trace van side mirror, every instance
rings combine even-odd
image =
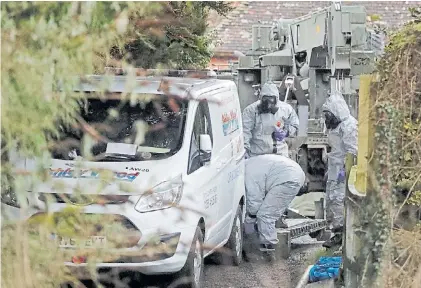
[[[200,162],[203,164],[208,162],[211,160],[212,148],[212,143],[210,135],[206,134],[201,134],[199,137],[199,142],[200,158]]]

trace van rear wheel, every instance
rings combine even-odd
[[[203,234],[200,228],[201,227],[197,227],[186,262],[183,268],[176,274],[176,278],[175,282],[170,287],[199,288],[203,286],[204,267],[203,246]]]

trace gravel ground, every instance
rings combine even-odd
[[[244,262],[238,267],[229,265],[217,264],[211,260],[205,260],[205,279],[204,288],[294,288],[312,259],[312,255],[321,247],[321,243],[308,236],[305,236],[292,240],[292,247],[291,256],[286,260],[279,260],[272,264]],[[129,287],[133,288],[148,287],[169,287],[174,278],[167,276],[159,276],[149,277],[128,273],[126,279],[121,279],[117,285],[109,285],[102,283],[106,287]],[[90,282],[85,282],[86,287],[96,287]]]
[[[273,264],[254,263],[244,262],[238,267],[222,265],[216,265],[208,262],[205,269],[205,283],[204,288],[289,288],[295,287],[308,265],[312,255],[321,247],[321,242],[316,241],[308,236],[304,236],[291,241],[294,245],[289,260],[280,260]]]

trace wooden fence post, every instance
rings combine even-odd
[[[370,92],[370,88],[373,75],[362,75],[360,79],[358,125],[358,146],[357,165],[354,167],[355,158],[350,155],[347,156],[346,164],[347,178],[345,205],[345,219],[343,245],[343,264],[345,288],[355,288],[360,287],[360,270],[356,262],[359,257],[361,245],[360,241],[355,232],[355,225],[359,222],[358,215],[359,206],[367,192],[367,188],[371,185],[368,181],[368,163],[372,150],[372,146],[374,133],[371,116],[372,102]]]

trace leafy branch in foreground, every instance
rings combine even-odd
[[[222,13],[229,10],[229,5],[222,2],[8,2],[1,5],[2,46],[1,50],[2,64],[1,70],[2,100],[1,130],[2,166],[2,201],[7,196],[11,205],[22,204],[18,213],[24,214],[33,208],[45,211],[45,218],[35,223],[2,223],[2,263],[13,263],[2,267],[2,284],[6,287],[55,287],[65,281],[78,282],[63,264],[75,256],[86,255],[86,250],[67,252],[57,248],[57,243],[49,238],[52,232],[80,236],[99,228],[104,219],[84,219],[77,210],[67,210],[59,219],[49,212],[45,201],[39,198],[42,207],[27,207],[26,197],[34,197],[29,191],[35,186],[48,181],[48,173],[44,169],[51,155],[47,152],[52,148],[63,131],[60,127],[68,127],[91,136],[69,141],[69,145],[84,146],[88,151],[97,135],[98,141],[103,141],[109,132],[108,127],[87,125],[80,117],[80,104],[84,101],[74,89],[85,75],[104,72],[104,67],[110,64],[124,68],[127,60],[146,68],[160,66],[158,64],[199,67],[205,66],[211,54],[208,48],[209,39],[206,35],[206,18],[211,8]],[[133,62],[129,51],[119,51],[121,58],[114,60],[112,50],[140,40],[153,53],[161,51],[163,56],[159,59],[153,57],[151,62]],[[37,159],[36,164],[41,168],[36,173],[28,173],[11,159],[17,150],[22,157]],[[110,245],[129,245],[113,236],[122,234],[123,227],[115,222],[103,232],[110,236]],[[89,264],[106,256],[96,250],[91,252]],[[176,110],[177,106],[171,98],[167,104]],[[103,177],[102,181],[112,182],[112,178]],[[66,187],[54,187],[58,193]],[[164,83],[163,90],[168,90],[169,83]],[[75,190],[76,196],[83,194]],[[151,130],[160,128],[152,126]]]

